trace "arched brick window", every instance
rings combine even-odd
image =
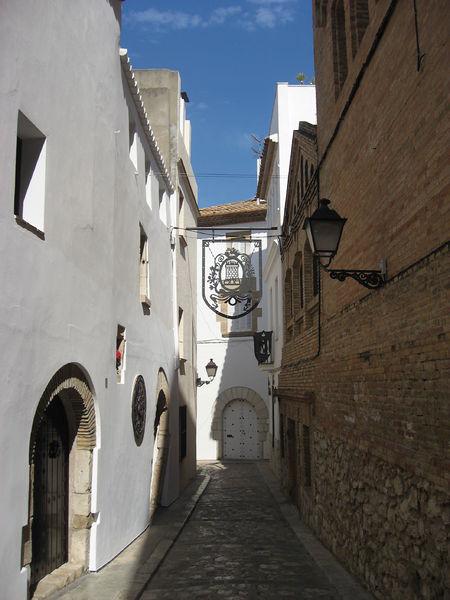
[[[296,252],[293,268],[293,283],[292,290],[293,306],[294,314],[297,316],[302,312],[304,304],[303,281],[303,266],[302,255],[300,252]]]
[[[353,58],[356,54],[369,22],[369,13],[368,0],[350,0],[350,16],[351,34],[352,54]]]
[[[284,304],[285,306],[285,321],[286,327],[293,315],[292,289],[292,269],[290,268],[286,271],[285,280],[284,298],[285,302]]]
[[[332,7],[332,30],[333,52],[334,79],[335,89],[335,97],[337,98],[347,77],[348,71],[346,32],[346,24],[344,3],[343,0],[334,0]]]
[[[317,28],[326,27],[327,17],[328,0],[315,0],[315,24]]]
[[[303,197],[305,189],[304,169],[304,163],[303,156],[301,156],[300,163],[300,171],[301,191],[301,196]]]

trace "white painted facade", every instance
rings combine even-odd
[[[266,223],[267,227],[278,227],[280,233],[283,222],[293,133],[298,127],[300,121],[307,121],[313,124],[317,123],[315,85],[290,85],[286,83],[277,83],[268,137],[273,144],[273,153],[270,160],[265,161],[265,174],[259,170],[259,185],[264,191],[262,197],[267,203],[267,212]],[[278,389],[278,375],[281,367],[283,340],[283,280],[279,241],[275,236],[269,239],[263,267],[263,284],[267,300],[262,306],[261,330],[272,331],[272,364],[260,365],[260,370],[270,378],[271,386]],[[271,408],[270,412],[271,416],[270,430],[274,433],[275,440],[274,449],[271,455],[275,468],[278,460],[279,435],[278,402],[272,395],[270,400]],[[266,180],[262,186],[262,177]]]
[[[261,318],[256,316],[261,308],[255,309],[254,314],[235,320],[225,319],[219,316],[206,305],[202,297],[202,240],[206,235],[199,235],[197,254],[198,308],[197,361],[199,377],[204,381],[208,380],[205,368],[211,357],[218,367],[216,376],[210,384],[205,384],[198,388],[197,397],[197,459],[202,460],[224,458],[242,458],[228,448],[229,452],[226,457],[227,446],[223,436],[234,432],[228,430],[226,421],[229,404],[238,400],[244,400],[249,405],[244,409],[247,414],[254,408],[259,432],[257,449],[251,450],[250,431],[246,422],[244,435],[249,451],[256,452],[258,458],[269,458],[271,441],[268,429],[268,417],[267,376],[259,370],[255,359],[253,338],[251,334],[240,337],[223,337],[224,330],[237,332],[247,329],[253,319],[254,330],[260,330]],[[262,220],[257,222],[239,223],[236,228],[247,229],[266,226]],[[263,257],[267,246],[266,232],[252,232],[252,238],[261,238]],[[213,228],[216,236],[227,235],[219,226]],[[260,307],[267,301],[264,289]],[[233,223],[225,225],[228,229],[233,228]],[[255,454],[248,454],[245,458],[251,458]]]
[[[88,567],[94,571],[105,565],[148,526],[156,399],[162,369],[167,379],[167,394],[176,398],[178,355],[175,321],[177,305],[170,231],[176,212],[174,187],[145,116],[127,57],[119,48],[121,2],[117,0],[62,2],[16,0],[2,3],[0,25],[0,195],[1,310],[0,336],[4,350],[1,380],[0,416],[1,492],[0,578],[2,599],[25,600],[30,566],[24,566],[22,536],[29,519],[29,444],[36,409],[50,379],[66,364],[77,364],[86,376],[95,404],[95,435],[89,515],[93,522],[88,539]],[[37,213],[23,211],[23,217],[34,229],[14,217],[16,145],[19,110],[45,137],[45,153],[40,155],[46,170],[39,170],[30,201]],[[146,430],[141,446],[135,445],[131,417],[133,385],[138,374],[144,377],[147,396]],[[148,296],[152,306],[142,304],[140,272],[140,230],[148,239]],[[121,382],[117,382],[115,358],[117,325],[127,330]],[[177,460],[166,474],[166,481],[179,478]],[[172,438],[178,439],[177,419],[173,419]]]

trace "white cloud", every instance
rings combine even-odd
[[[197,27],[201,25],[203,21],[200,15],[187,13],[179,11],[163,11],[151,8],[143,11],[134,11],[129,14],[127,18],[132,21],[142,24],[146,24],[152,26],[156,29],[174,29],[179,30]]]
[[[211,14],[207,22],[210,25],[222,24],[229,18],[237,15],[242,12],[242,8],[239,6],[232,6],[228,7],[220,7],[214,10]]]
[[[137,24],[150,27],[157,31],[180,30],[220,26],[227,22],[242,26],[249,30],[254,30],[258,28],[273,28],[293,20],[293,11],[288,5],[298,0],[247,0],[247,3],[255,6],[244,10],[242,6],[236,5],[216,8],[208,14],[203,15],[181,11],[163,10],[152,8],[141,11],[133,11],[125,15],[126,20]]]

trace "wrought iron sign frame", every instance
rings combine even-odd
[[[259,305],[262,295],[262,239],[240,238],[235,237],[231,239],[203,239],[202,244],[202,296],[205,303],[210,309],[218,315],[228,319],[238,319],[250,313]],[[205,262],[205,251],[212,243],[229,242],[235,244],[240,242],[253,244],[258,251],[258,267],[259,291],[252,290],[249,283],[255,275],[250,256],[232,246],[214,257],[214,263],[209,269],[208,274]],[[232,307],[244,302],[244,310],[237,315],[230,315],[221,311],[219,307],[219,302],[224,302]],[[206,294],[207,286],[210,290],[209,299]],[[239,270],[243,275],[239,278]],[[225,268],[225,276],[222,275]]]

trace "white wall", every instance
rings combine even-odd
[[[277,192],[279,204],[277,212],[280,220],[273,225],[280,225],[283,219],[289,167],[293,131],[297,129],[300,121],[306,121],[313,124],[317,123],[316,100],[316,91],[314,85],[290,85],[286,83],[277,83],[269,132],[269,136],[277,136],[278,146],[278,154],[276,158],[272,176],[277,176],[279,188]]]
[[[268,204],[267,219],[267,227],[277,226],[282,227],[283,221],[293,133],[298,127],[300,121],[306,121],[313,124],[317,123],[315,85],[290,85],[286,83],[277,83],[269,131],[269,135],[273,141],[277,142],[271,179],[268,185],[267,200]],[[268,250],[265,255],[263,271],[263,280],[268,299],[272,288],[272,319],[270,315],[269,301],[263,305],[263,316],[261,320],[261,328],[267,330],[273,330],[272,345],[272,364],[260,367],[262,372],[270,377],[274,386],[278,388],[278,375],[281,368],[282,351],[284,334],[283,327],[283,277],[279,241],[273,237],[268,243]],[[271,425],[275,433],[275,441],[279,439],[278,404],[276,400],[274,415],[275,423]]]
[[[119,57],[119,25],[110,2],[61,2],[17,0],[2,4],[0,24],[0,70],[3,74],[0,92],[0,198],[1,307],[0,334],[4,351],[1,378],[0,420],[1,496],[0,577],[3,597],[12,600],[26,599],[26,569],[21,570],[21,531],[28,518],[28,457],[30,433],[38,401],[53,374],[66,363],[77,362],[87,371],[94,387],[97,416],[97,447],[91,511],[100,513],[91,538],[90,568],[99,568],[112,558],[147,526],[148,518],[157,371],[163,367],[172,387],[175,378],[176,358],[172,321],[173,283],[172,259],[167,228],[145,200],[143,149],[147,142],[138,121],[138,175],[128,156],[128,105],[134,110],[123,79]],[[17,116],[20,109],[46,136],[45,241],[15,224],[13,213]],[[147,392],[147,418],[144,442],[139,448],[135,445],[131,421],[131,399],[133,382],[138,373],[144,376]],[[144,226],[150,245],[150,273],[151,315],[144,315],[139,299],[139,222]],[[127,349],[125,384],[115,383],[115,337],[118,323],[126,327]]]
[[[198,460],[215,459],[219,457],[219,450],[218,443],[212,436],[212,422],[215,412],[216,401],[219,395],[230,387],[248,387],[260,395],[269,410],[267,395],[267,376],[258,369],[253,347],[253,337],[246,337],[226,338],[222,337],[219,318],[205,303],[202,297],[202,240],[203,236],[199,236],[197,255],[198,307],[197,325],[198,323],[197,354],[198,375],[203,380],[207,379],[205,366],[212,357],[218,368],[217,375],[211,383],[198,388],[197,397],[197,456]],[[265,227],[264,221],[252,223],[238,223],[237,228]],[[252,237],[261,238],[263,254],[266,250],[266,233],[253,233]],[[270,433],[268,433],[264,449],[265,458],[269,456]],[[263,287],[263,296],[260,307],[267,301],[266,291]],[[261,330],[261,318],[258,318],[258,325],[257,330]],[[220,228],[214,228],[216,235],[220,235]],[[225,227],[234,227],[231,223]]]

